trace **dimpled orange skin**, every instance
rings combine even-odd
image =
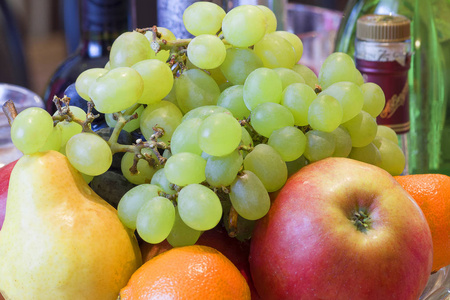
[[[433,245],[433,265],[432,270],[436,271],[443,267],[450,265],[450,177],[442,174],[413,174],[415,175],[396,176],[394,177],[419,205],[425,216],[429,225],[432,237]]]
[[[143,299],[184,299],[188,300],[197,299],[231,299],[235,300],[244,299],[251,299],[250,292],[247,282],[234,265],[223,255],[218,251],[210,247],[193,245],[195,246],[190,246],[175,248],[161,254],[148,261],[133,274],[127,285],[120,292],[120,300]]]

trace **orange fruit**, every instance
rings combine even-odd
[[[397,176],[394,177],[413,198],[421,208],[426,218],[431,231],[433,246],[433,271],[436,271],[443,267],[450,265],[450,177],[442,174],[417,174],[413,175]]]
[[[218,251],[211,247],[194,245],[190,246],[174,248],[156,256],[148,261],[143,265],[133,274],[128,283],[120,292],[120,300],[139,299],[185,299],[189,300],[194,299],[231,299],[235,300],[244,299],[251,299],[249,287],[245,279],[231,261]]]

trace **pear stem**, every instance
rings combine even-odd
[[[12,126],[13,120],[16,118],[17,114],[18,114],[13,101],[10,99],[9,99],[2,105],[2,109],[4,113],[7,118],[9,125]]]

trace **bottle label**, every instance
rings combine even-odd
[[[406,55],[403,66],[397,61],[372,61],[360,59],[355,60],[356,67],[363,75],[365,82],[372,82],[377,84],[381,87],[385,94],[386,102],[384,109],[377,118],[377,123],[392,128],[396,133],[400,134],[408,132],[410,128],[409,107],[409,97],[408,74],[411,59],[410,55]]]

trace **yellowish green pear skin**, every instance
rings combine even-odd
[[[0,236],[0,291],[6,299],[23,300],[55,299],[59,300],[70,299],[115,300],[121,288],[125,286],[132,274],[141,264],[141,256],[136,239],[120,222],[116,210],[91,190],[77,170],[72,167],[65,156],[55,151],[24,155],[17,163],[11,174],[7,200],[6,217]]]

